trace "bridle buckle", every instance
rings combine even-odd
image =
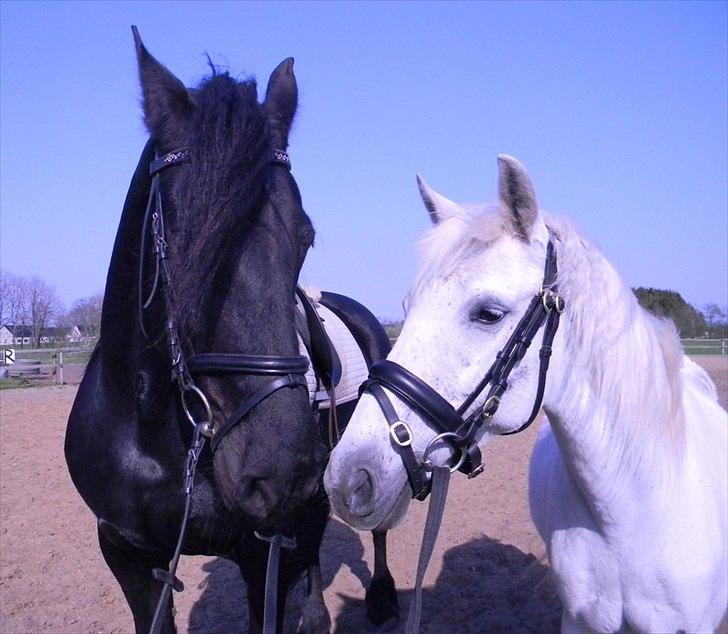
[[[496,395],[491,395],[485,402],[481,410],[481,414],[484,419],[492,417],[495,413],[500,405],[500,397]]]
[[[542,290],[542,301],[545,311],[550,314],[553,310],[559,314],[562,313],[565,307],[565,301],[558,293],[550,289],[546,288]]]
[[[389,432],[394,442],[401,447],[407,447],[411,445],[413,436],[410,427],[403,420],[398,420],[389,427]],[[406,432],[407,438],[403,440],[400,439],[396,430],[401,428]]]
[[[485,465],[481,463],[480,465],[479,465],[470,472],[467,475],[468,479],[472,479],[476,477],[482,473],[484,471]]]

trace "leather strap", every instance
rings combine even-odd
[[[188,451],[185,469],[184,484],[185,504],[177,542],[174,553],[167,571],[157,568],[153,569],[152,574],[154,579],[163,583],[162,590],[158,599],[150,628],[149,634],[160,634],[164,618],[164,613],[171,594],[172,590],[180,591],[184,589],[184,585],[176,576],[176,572],[179,562],[184,541],[191,505],[196,467],[205,444],[205,439],[201,433],[201,426],[197,425],[194,429],[192,442]]]
[[[366,388],[377,401],[389,425],[390,439],[392,445],[402,459],[412,491],[413,497],[417,499],[424,499],[429,491],[429,484],[424,477],[423,471],[419,465],[412,446],[412,436],[408,426],[400,420],[389,399],[382,388],[378,383],[371,381],[366,384]]]
[[[309,367],[308,359],[304,356],[299,355],[291,357],[264,355],[248,355],[233,353],[208,353],[206,354],[195,354],[188,358],[187,365],[190,372],[200,374],[239,374],[264,375],[305,374]]]
[[[279,165],[291,171],[291,162],[290,157],[288,153],[282,150],[276,149],[272,150],[272,155],[268,163]]]
[[[377,362],[371,366],[368,381],[363,384],[360,391],[372,391],[372,386],[379,384],[390,390],[422,417],[428,420],[440,432],[456,432],[465,426],[462,416],[443,397],[424,381],[395,362],[386,359]],[[482,471],[481,451],[474,445],[467,448],[467,456],[459,471],[473,478]],[[414,497],[419,500],[423,500],[429,491],[429,482],[424,482],[422,489]],[[377,399],[383,411],[385,402],[394,409],[383,391]],[[412,469],[405,464],[411,484],[413,480]]]
[[[289,374],[267,383],[244,401],[215,432],[210,444],[212,451],[215,451],[226,434],[242,420],[242,418],[261,402],[278,390],[287,387],[304,387],[308,391],[308,385],[305,376],[298,374]]]
[[[184,584],[180,579],[168,571],[160,568],[154,568],[152,571],[153,578],[158,581],[167,585],[171,586],[174,591],[179,592],[184,591]]]
[[[280,551],[281,547],[288,549],[296,548],[297,544],[295,538],[289,538],[279,534],[274,534],[270,536],[254,531],[255,537],[261,540],[269,542],[269,553],[266,572],[265,587],[264,612],[262,634],[276,634],[277,624],[278,586],[278,572],[280,557]]]
[[[461,426],[463,421],[451,404],[430,386],[421,379],[403,367],[389,360],[385,359],[372,364],[369,374],[371,382],[380,383],[389,389],[410,407],[423,417],[431,422],[442,431],[455,431]]]
[[[502,433],[501,435],[512,435],[523,431],[531,425],[537,416],[542,405],[548,368],[552,351],[552,345],[558,326],[560,317],[560,313],[554,310],[548,318],[541,349],[539,353],[540,358],[539,375],[537,392],[531,414],[527,420],[518,429],[511,431]]]
[[[440,528],[446,502],[449,485],[450,472],[447,467],[432,467],[432,493],[425,525],[420,552],[413,596],[410,606],[405,630],[405,634],[415,634],[419,633],[422,602],[422,586],[426,572]]]
[[[167,153],[160,157],[157,157],[150,163],[149,172],[152,177],[168,167],[188,162],[189,160],[189,153],[187,149],[183,148],[180,148]]]

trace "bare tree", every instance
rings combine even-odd
[[[54,288],[43,279],[37,276],[35,276],[28,280],[27,297],[27,304],[29,321],[32,331],[33,340],[36,347],[40,347],[40,342],[43,332],[61,312],[62,308]]]
[[[98,337],[101,319],[101,312],[103,301],[103,294],[100,293],[84,298],[75,301],[66,318],[67,325],[83,327],[85,331],[83,334],[90,337]]]
[[[28,292],[28,279],[4,271],[0,273],[0,320],[3,324],[14,325],[27,325],[28,319],[28,308],[27,304]]]

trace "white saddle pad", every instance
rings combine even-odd
[[[338,405],[357,399],[360,384],[369,377],[366,361],[355,339],[344,323],[334,313],[324,306],[314,301],[315,307],[322,321],[326,331],[334,346],[340,359],[342,368],[342,377],[335,389],[335,398]],[[312,365],[306,374],[308,384],[310,401],[317,404],[320,409],[330,408],[330,396],[316,377]],[[299,335],[299,344],[300,354],[308,357],[308,353],[302,340]],[[302,306],[298,303],[299,310],[303,310]]]

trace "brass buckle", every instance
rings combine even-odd
[[[410,427],[403,420],[399,420],[392,424],[389,428],[389,432],[393,440],[398,446],[402,447],[406,447],[411,445],[413,436]],[[401,441],[397,435],[395,430],[400,426],[404,428],[408,436],[408,437],[405,441]]]

